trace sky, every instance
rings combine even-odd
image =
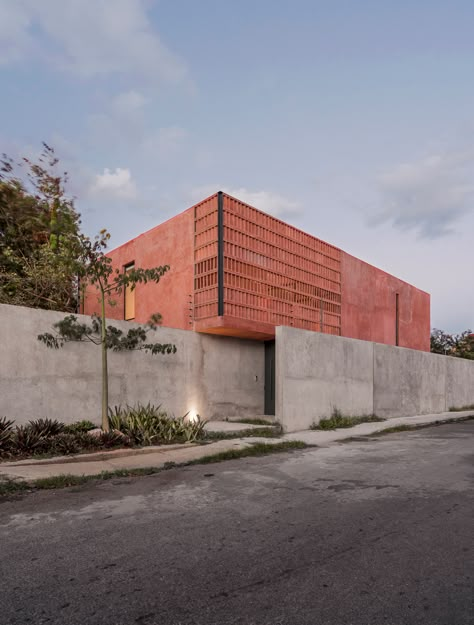
[[[83,228],[89,236],[106,226],[115,247],[221,189],[431,293],[431,325],[453,333],[474,327],[474,283],[472,265],[474,230],[474,9],[473,0],[232,0],[0,0],[0,151],[13,155],[38,156],[42,140],[53,146],[70,178],[69,189],[82,216]]]

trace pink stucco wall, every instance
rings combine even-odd
[[[396,294],[399,293],[399,346],[426,351],[430,351],[430,298],[429,294],[377,268],[342,251],[341,263],[342,291],[341,336],[372,341],[392,345],[396,345]]]
[[[113,262],[113,266],[122,270],[125,265],[134,262],[136,267],[145,269],[167,264],[171,267],[158,284],[137,284],[135,296],[135,322],[146,322],[152,314],[158,312],[162,314],[164,326],[183,329],[192,329],[190,305],[193,293],[194,218],[194,209],[190,208],[169,220],[129,241],[108,253]],[[107,317],[113,319],[124,319],[124,293],[113,298],[117,301],[115,306],[107,305]],[[99,311],[97,296],[93,289],[89,289],[86,294],[83,309],[85,314],[91,314]]]

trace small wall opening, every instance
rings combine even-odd
[[[127,285],[124,290],[124,320],[131,320],[135,319],[135,290],[129,285]],[[124,272],[127,272],[133,270],[135,266],[134,263],[130,263],[124,267]]]
[[[396,300],[395,307],[396,305],[395,318],[395,345],[399,347],[399,293],[396,293]]]

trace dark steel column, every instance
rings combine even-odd
[[[218,316],[224,316],[224,221],[223,198],[223,192],[219,190],[218,194],[218,258],[217,262],[218,282]]]

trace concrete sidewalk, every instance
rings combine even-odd
[[[382,422],[365,423],[349,428],[344,428],[326,431],[310,430],[288,433],[283,436],[283,440],[297,440],[302,441],[310,445],[327,446],[331,444],[353,436],[367,436],[386,429],[403,425],[415,426],[433,424],[458,420],[462,420],[470,416],[474,417],[474,411],[469,411],[449,412],[434,414],[420,415],[409,417],[390,418]]]
[[[158,468],[163,467],[168,463],[182,464],[208,456],[231,450],[244,448],[256,442],[279,443],[282,439],[253,437],[249,438],[222,440],[207,444],[191,444],[175,446],[161,446],[150,452],[148,448],[137,450],[129,450],[133,453],[115,455],[109,451],[106,459],[103,452],[99,454],[100,459],[95,460],[93,454],[64,457],[62,463],[56,459],[32,460],[0,463],[0,479],[17,479],[29,481],[66,474],[79,476],[86,475],[97,475],[104,471],[113,471],[121,469],[136,469],[152,467]]]
[[[113,471],[121,469],[160,468],[169,463],[181,464],[226,451],[243,449],[259,442],[274,444],[284,441],[302,441],[310,445],[325,447],[352,436],[365,436],[373,434],[381,430],[401,425],[425,425],[454,420],[460,420],[474,415],[474,411],[465,411],[389,419],[384,422],[366,423],[350,428],[327,431],[308,430],[286,434],[279,438],[271,438],[253,437],[233,439],[226,439],[207,444],[192,444],[161,446],[130,450],[120,450],[41,460],[30,459],[21,461],[0,463],[0,479],[13,479],[29,481],[66,474],[79,476],[86,475],[97,475],[104,471]],[[254,429],[248,424],[238,424],[241,430]],[[220,427],[216,425],[211,429],[219,431]],[[233,423],[232,432],[237,424]]]

